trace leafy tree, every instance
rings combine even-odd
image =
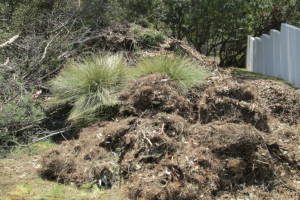
[[[164,13],[164,7],[163,0],[118,0],[118,5],[122,8],[123,8],[121,13],[123,19],[120,21],[132,22],[137,23],[144,26],[148,26],[150,22],[152,24],[153,24],[157,27],[158,27],[160,23]]]

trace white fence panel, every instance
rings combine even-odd
[[[299,64],[299,59],[300,53],[299,55],[300,46],[298,40],[299,42],[299,38],[297,38],[297,36],[300,30],[299,28],[293,26],[289,26],[290,33],[289,31],[290,41],[289,40],[290,45],[290,50],[291,48],[290,54],[291,60],[290,64],[291,66],[291,70],[289,73],[289,80],[295,85],[299,85],[299,81],[300,77],[298,72],[299,70],[298,68],[300,67]]]
[[[258,72],[260,67],[260,65],[258,57],[259,57],[258,54],[259,51],[258,50],[260,39],[261,38],[254,38],[254,42],[253,57],[253,70],[254,72]]]
[[[295,27],[291,26],[287,24],[283,24],[282,26],[286,28],[288,36],[288,42],[287,40],[288,48],[288,56],[287,54],[288,62],[288,79],[287,79],[290,83],[294,83],[295,82],[294,78],[295,64],[295,45],[293,44],[295,41]]]
[[[264,60],[263,53],[263,46],[262,39],[260,38],[256,38],[256,49],[257,47],[256,52],[257,65],[256,70],[257,70],[256,72],[260,73],[264,73],[264,63],[263,58]]]
[[[248,37],[247,56],[247,69],[251,71],[261,73],[267,75],[275,76],[283,79],[293,84],[297,87],[300,87],[300,28],[286,24],[281,24],[281,31],[273,30],[270,31],[270,35],[264,34],[260,37],[256,37],[254,38],[250,36]]]
[[[288,81],[288,77],[289,63],[290,63],[288,55],[289,55],[289,41],[288,43],[289,38],[288,29],[286,26],[282,25],[281,28],[281,36],[280,40],[281,46],[281,55],[282,55],[280,70],[280,75],[279,77],[283,79]]]
[[[248,37],[247,52],[247,62],[246,60],[247,64],[248,70],[253,71],[253,65],[254,65],[253,61],[255,60],[253,58],[254,54],[253,56],[254,50],[254,43],[255,39],[253,37],[249,36]]]
[[[295,73],[294,71],[295,78],[294,76],[295,80],[294,85],[299,88],[300,88],[300,28],[297,28],[295,31],[295,43],[294,41],[295,49],[296,49],[295,52],[296,56],[295,54]]]
[[[280,76],[280,65],[281,59],[280,48],[281,50],[280,43],[280,32],[276,30],[271,30],[271,35],[273,46],[273,76],[278,77]]]
[[[272,55],[273,47],[271,37],[268,35],[264,34],[262,37],[263,48],[263,52],[264,64],[263,62],[264,68],[263,74],[269,75],[273,75],[273,69],[269,66],[273,66],[273,53]]]

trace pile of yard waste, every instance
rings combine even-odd
[[[134,81],[125,89],[119,95],[121,103],[118,116],[114,121],[102,121],[81,130],[79,139],[64,142],[57,148],[46,154],[43,158],[40,172],[41,176],[47,179],[67,184],[75,184],[79,186],[89,183],[106,189],[117,188],[124,190],[128,199],[170,200],[219,199],[300,199],[300,139],[299,135],[300,107],[300,97],[296,90],[285,84],[268,80],[259,80],[237,81],[232,76],[210,77],[206,83],[193,88],[188,93],[182,93],[177,84],[164,74],[152,74]]]
[[[92,52],[117,53],[122,53],[130,63],[134,62],[142,56],[152,56],[175,52],[182,55],[191,57],[198,61],[205,66],[212,66],[216,64],[211,61],[207,60],[204,55],[201,54],[184,41],[179,40],[165,36],[164,34],[151,28],[146,28],[133,24],[119,24],[95,31],[88,31],[79,38],[71,43],[71,48],[72,50],[64,53],[61,56],[66,58],[73,57],[84,54],[88,54]],[[161,38],[156,38],[155,34],[161,35]]]

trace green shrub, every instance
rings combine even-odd
[[[7,148],[11,145],[15,145],[21,143],[26,143],[30,141],[35,137],[36,137],[36,133],[40,131],[39,122],[44,116],[44,114],[41,107],[40,107],[39,103],[33,100],[30,94],[27,94],[15,100],[13,100],[7,103],[1,104],[0,102],[0,145]],[[0,147],[0,154],[2,153]]]
[[[177,56],[173,55],[159,55],[161,56],[149,57],[144,59],[140,61],[137,65],[137,69],[134,76],[138,77],[143,76],[154,73],[163,73],[168,75],[172,79],[178,82],[182,90],[185,91],[196,84],[200,83],[206,78],[208,74],[203,69],[190,59]]]
[[[138,25],[132,25],[131,28],[133,35],[137,42],[139,46],[144,47],[153,47],[157,46],[165,40],[165,37],[163,33],[154,29],[148,28],[144,28]]]
[[[0,120],[0,126],[1,126],[5,124],[12,124],[19,121],[23,121],[25,125],[28,122],[34,121],[43,116],[43,113],[39,107],[37,107],[37,103],[33,101],[31,95],[27,95],[23,97],[22,96],[22,100],[14,101],[1,105]]]
[[[51,102],[55,104],[71,104],[73,107],[69,116],[69,120],[88,120],[102,114],[104,115],[108,115],[111,108],[118,102],[116,93],[121,89],[125,79],[125,66],[123,59],[120,55],[108,55],[104,56],[98,56],[85,59],[81,62],[69,62],[66,66],[56,78],[50,82],[52,92],[54,97]]]

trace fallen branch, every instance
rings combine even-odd
[[[19,34],[12,37],[12,38],[2,44],[0,44],[0,48],[3,48],[9,45],[10,44],[11,44],[16,40],[19,38]]]
[[[8,141],[11,142],[12,142],[16,144],[17,145],[0,145],[0,147],[4,148],[19,147],[25,147],[30,149],[30,146],[38,142],[46,139],[55,135],[61,134],[64,139],[67,140],[63,134],[64,133],[71,129],[69,128],[65,128],[63,129],[59,130],[61,131],[50,132],[49,135],[46,136],[33,141],[34,142],[32,142],[28,144],[21,144],[16,141],[12,140]]]
[[[43,61],[46,57],[47,51],[50,45],[55,38],[56,36],[52,38],[47,44],[45,48],[42,56],[39,62],[40,63],[44,62]]]
[[[40,141],[46,139],[55,135],[61,134],[69,130],[69,128],[64,128],[66,129],[63,129],[59,131],[53,132],[50,134],[44,137],[38,139],[34,141],[30,144],[28,145],[31,145]]]
[[[61,67],[58,67],[58,68],[48,73],[42,77],[37,80],[41,81],[47,78],[53,74],[54,74],[60,70],[61,70]],[[44,88],[42,89],[46,89],[49,90],[49,88],[42,87]]]

